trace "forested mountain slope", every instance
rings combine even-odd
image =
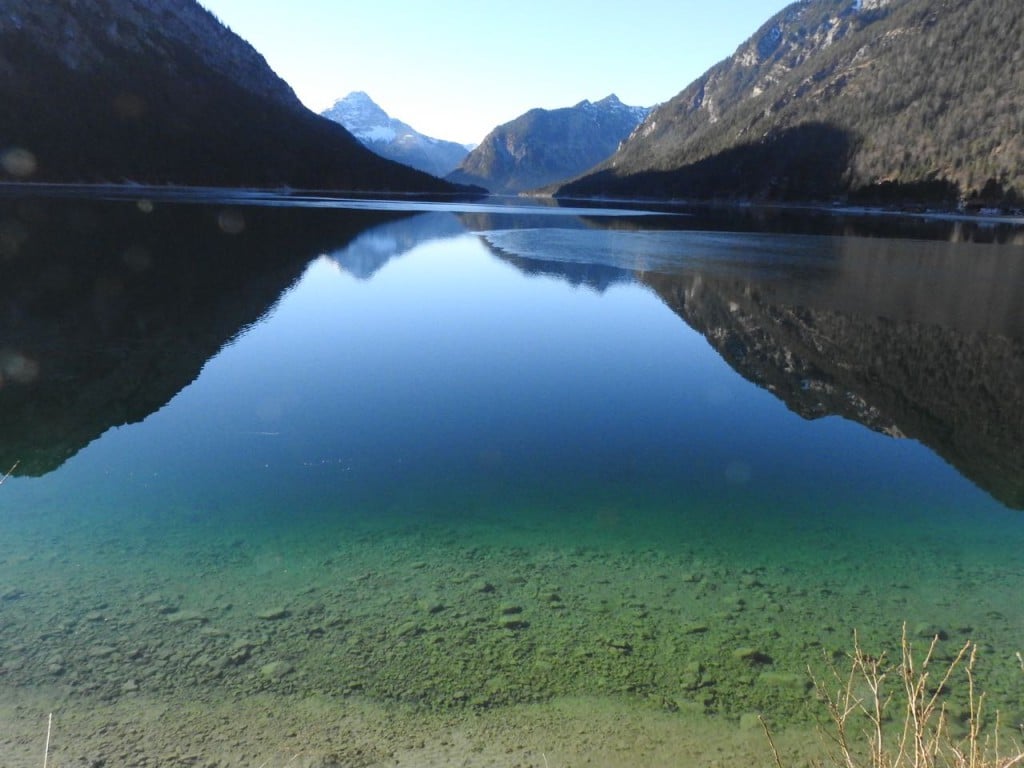
[[[307,110],[258,53],[193,0],[80,0],[49,3],[36,0],[4,0],[0,26],[0,180],[93,183],[135,182],[225,186],[288,186],[305,188],[445,192],[452,186],[374,155],[340,126]]]
[[[588,195],[807,198],[861,192],[881,198],[894,193],[948,199],[983,191],[992,202],[1024,192],[1024,5],[1018,0],[802,0],[775,15],[736,51],[651,114],[617,153],[593,173],[561,188],[562,195]]]
[[[573,177],[592,167],[612,154],[624,139],[628,137],[648,112],[646,108],[625,105],[613,94],[597,102],[583,101],[571,107],[550,110],[534,109],[494,129],[484,139],[446,179],[459,183],[477,185],[496,193],[514,193],[559,182]]]

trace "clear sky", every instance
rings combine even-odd
[[[477,144],[490,130],[534,107],[553,109],[615,94],[628,105],[650,106],[668,100],[715,63],[728,56],[774,14],[789,4],[786,0],[316,0],[198,0],[230,28],[252,44],[308,107],[319,113],[353,90],[366,91],[385,111],[431,137]]]

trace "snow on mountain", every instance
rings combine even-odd
[[[596,102],[585,100],[576,105],[578,108],[589,109],[597,113],[606,114],[618,114],[627,115],[638,124],[651,112],[651,108],[638,106],[632,106],[622,103],[614,93]]]
[[[304,108],[292,89],[271,68],[262,55],[193,0],[1,0],[0,9],[0,148],[9,162],[0,163],[0,180],[17,182],[138,183],[233,187],[452,192],[452,187],[368,152],[349,132]]]
[[[407,124],[390,116],[364,92],[356,91],[338,100],[321,115],[344,126],[365,146],[381,156],[397,161],[439,177],[446,175],[457,167],[470,151],[463,145],[423,135]]]

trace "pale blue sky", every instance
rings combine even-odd
[[[730,54],[765,21],[788,4],[785,0],[645,0],[369,0],[199,0],[264,55],[271,67],[286,80],[306,105],[318,113],[352,90],[364,90],[389,114],[436,138],[477,143],[493,128],[534,107],[559,108],[587,99],[595,101],[615,92],[626,104],[648,106],[670,99],[712,65]]]

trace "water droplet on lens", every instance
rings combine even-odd
[[[246,226],[245,216],[239,211],[232,209],[226,209],[221,211],[218,217],[218,226],[225,234],[238,234],[245,230]]]
[[[26,178],[34,174],[37,169],[37,161],[35,155],[30,151],[21,147],[11,147],[0,153],[0,165],[7,174],[16,178]]]

